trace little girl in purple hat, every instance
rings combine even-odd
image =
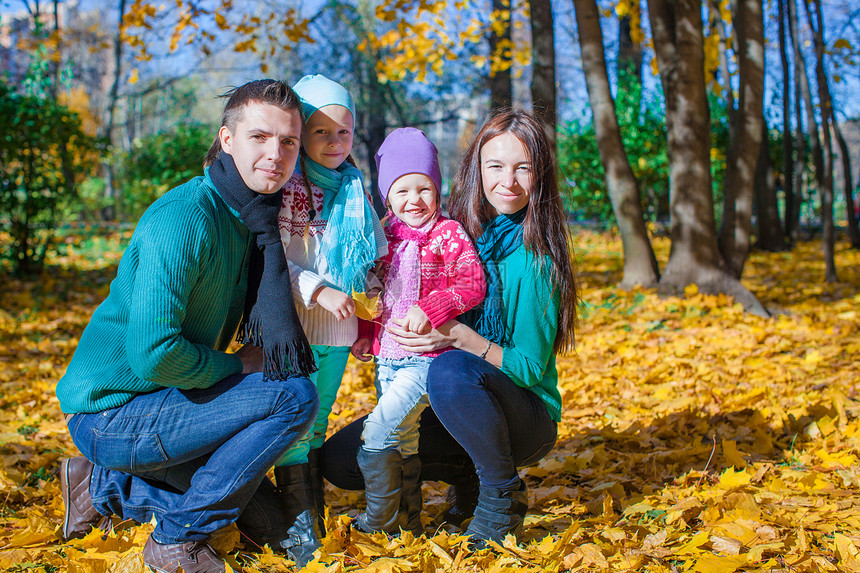
[[[378,323],[359,321],[359,337],[350,350],[357,359],[367,361],[375,355],[378,404],[365,422],[357,459],[365,481],[367,508],[355,521],[356,527],[367,532],[383,531],[394,535],[402,528],[420,536],[422,502],[420,480],[421,464],[418,454],[418,417],[428,405],[426,374],[432,359],[448,349],[418,354],[404,350],[389,334],[388,328],[393,325],[415,333],[426,333],[470,309],[483,300],[486,289],[482,265],[470,238],[460,224],[440,214],[441,177],[436,148],[419,129],[399,128],[386,138],[375,157],[379,174],[379,192],[389,209],[385,226],[390,252],[377,264],[377,275],[384,285],[381,316]]]

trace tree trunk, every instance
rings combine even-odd
[[[531,94],[534,113],[543,121],[550,140],[551,147],[555,150],[556,132],[556,100],[554,40],[553,19],[550,0],[530,0],[530,17],[532,40],[532,56],[533,72],[531,86]]]
[[[808,78],[806,74],[806,66],[805,59],[801,50],[798,28],[798,20],[796,0],[788,0],[789,29],[792,40],[795,66],[795,80],[799,94],[797,109],[801,109],[800,102],[802,97],[805,113],[812,157],[817,180],[823,170],[823,159],[818,124],[815,118],[814,110]],[[800,165],[805,167],[805,143],[804,141],[802,151],[798,153],[798,161]]]
[[[805,79],[804,62],[800,59],[801,55],[799,41],[796,32],[796,12],[794,0],[786,0],[788,25],[794,60],[794,90],[796,134],[794,139],[796,143],[795,161],[793,170],[794,178],[792,185],[795,196],[792,212],[785,214],[791,218],[791,225],[785,225],[793,230],[789,238],[793,245],[799,238],[801,207],[804,201],[804,178],[807,159],[807,150],[803,127],[803,112],[805,99],[803,95],[801,73]]]
[[[755,198],[757,229],[757,236],[756,247],[763,250],[774,252],[786,250],[786,242],[779,214],[774,170],[770,157],[766,122],[762,119],[762,136],[756,168],[755,181]]]
[[[725,293],[731,295],[749,311],[761,315],[769,314],[754,295],[729,274],[718,248],[714,222],[714,212],[710,172],[710,121],[705,89],[701,4],[693,0],[648,0],[649,13],[657,60],[665,97],[670,173],[671,248],[669,261],[659,283],[660,291],[679,294],[688,284],[695,283],[705,293]]]
[[[625,72],[631,80],[641,84],[642,78],[642,67],[643,57],[641,45],[633,41],[632,36],[631,19],[629,15],[619,18],[619,37],[618,60],[618,69]]]
[[[51,59],[49,65],[49,71],[51,78],[49,90],[49,94],[52,99],[56,100],[59,92],[60,80],[61,48],[59,18],[59,4],[58,0],[53,0],[53,34],[55,38],[57,52]]]
[[[819,0],[813,0],[817,19],[817,27],[813,17],[812,10],[809,4],[805,3],[808,22],[813,32],[816,60],[816,72],[822,121],[823,146],[822,151],[823,159],[821,172],[818,178],[821,196],[822,220],[822,247],[825,264],[825,281],[829,283],[837,282],[838,278],[835,265],[834,247],[835,237],[833,206],[833,157],[830,127],[833,121],[831,100],[826,72],[824,68],[824,50],[823,19]]]
[[[847,231],[851,246],[856,249],[860,248],[860,232],[858,232],[858,222],[855,213],[855,205],[853,195],[853,183],[850,156],[848,148],[840,129],[835,121],[832,124],[833,132],[839,146],[841,158],[843,179],[843,189],[845,197],[846,207]]]
[[[764,47],[762,6],[759,0],[737,0],[734,5],[734,23],[739,47],[737,51],[739,84],[739,97],[737,110],[733,117],[734,126],[728,152],[724,189],[725,202],[719,238],[719,246],[724,259],[733,275],[739,279],[750,250],[752,227],[752,214],[756,165],[762,140],[764,76]]]
[[[720,70],[724,84],[723,89],[729,123],[730,139],[732,138],[736,123],[735,119],[736,107],[731,82],[731,75],[728,64],[729,39],[725,24],[721,16],[720,9],[721,0],[711,0],[711,18],[712,26],[716,29],[719,39],[719,54]]]
[[[512,85],[511,66],[505,69],[493,72],[492,68],[488,78],[490,93],[490,110],[504,109],[512,107]],[[488,39],[491,55],[497,54],[499,50],[498,45],[503,42],[511,46],[510,4],[505,5],[502,0],[493,0],[492,7],[494,12],[506,11],[509,15],[506,22],[504,33],[500,36],[491,30],[488,34]]]
[[[641,45],[632,38],[631,18],[628,14],[619,18],[619,44],[617,57],[619,101],[627,102],[633,107],[637,118],[641,103],[642,67],[643,57]]]
[[[118,99],[118,93],[122,72],[122,53],[123,43],[121,29],[126,7],[126,0],[119,0],[118,10],[119,10],[117,29],[114,39],[114,72],[112,84],[108,95],[107,118],[104,124],[102,136],[107,142],[109,148],[115,147],[116,143],[114,135],[116,106]],[[102,218],[106,220],[114,220],[118,215],[118,206],[120,202],[120,190],[115,185],[115,179],[113,167],[109,161],[101,163],[105,181],[105,205],[102,211]]]
[[[790,120],[791,89],[790,72],[788,53],[788,42],[786,26],[785,0],[778,0],[779,36],[779,44],[782,75],[783,144],[783,172],[782,177],[785,202],[784,207],[784,222],[785,234],[788,238],[793,236],[795,220],[791,217],[795,210],[794,161],[792,156],[793,142]]]
[[[656,285],[659,278],[659,268],[647,234],[640,200],[638,184],[631,168],[623,146],[608,77],[597,5],[595,0],[573,0],[588,94],[593,114],[593,120],[601,162],[605,171],[608,190],[622,240],[624,255],[624,272],[620,287],[629,288],[638,284],[649,287]]]

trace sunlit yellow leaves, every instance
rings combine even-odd
[[[691,286],[682,297],[659,297],[651,290],[620,291],[613,286],[621,277],[620,238],[576,230],[575,237],[582,276],[582,309],[576,353],[557,358],[564,407],[556,445],[546,458],[520,472],[528,484],[530,508],[518,546],[510,538],[493,551],[470,552],[456,529],[441,523],[438,517],[446,506],[446,483],[424,483],[426,538],[371,536],[349,530],[349,523],[363,503],[363,494],[327,486],[328,534],[309,572],[345,573],[358,570],[399,571],[625,571],[650,573],[680,571],[851,571],[860,568],[860,400],[856,386],[856,357],[860,351],[860,329],[854,313],[860,304],[860,254],[839,246],[836,257],[843,283],[821,285],[820,243],[802,243],[790,254],[752,254],[744,282],[778,315],[770,319],[747,316],[725,297],[704,294]],[[111,535],[96,531],[83,539],[61,544],[56,533],[64,512],[55,474],[59,458],[75,452],[52,391],[97,303],[104,298],[119,255],[118,239],[102,231],[89,233],[100,254],[92,259],[82,259],[81,241],[73,237],[63,255],[52,260],[52,272],[36,282],[4,277],[0,297],[0,556],[0,570],[24,571],[20,564],[40,564],[32,570],[142,572],[140,552],[153,524],[120,523]],[[375,406],[372,366],[350,361],[330,421],[330,432],[341,428]],[[291,562],[267,548],[243,547],[235,528],[226,528],[212,541],[234,569],[252,573],[296,571]],[[665,261],[670,244],[659,236],[653,241],[659,259]]]
[[[360,44],[359,49],[380,56],[377,69],[380,81],[398,81],[412,73],[417,81],[426,81],[428,73],[440,74],[446,61],[457,59],[462,48],[469,44],[484,42],[490,36],[500,39],[490,54],[470,54],[470,61],[491,76],[514,67],[513,73],[516,78],[522,73],[521,67],[530,61],[531,55],[528,43],[519,33],[514,41],[505,37],[509,30],[520,28],[527,11],[527,5],[518,5],[515,10],[505,3],[506,8],[472,16],[453,17],[444,12],[447,2],[422,0],[418,2],[399,0],[388,0],[375,7],[376,18],[388,22],[396,22],[396,26],[381,35],[371,33]],[[455,2],[457,10],[465,9],[469,2]]]
[[[228,30],[229,26],[225,17],[222,12],[216,11],[214,14],[215,21],[220,30]]]
[[[644,39],[644,32],[641,25],[641,12],[639,2],[628,0],[619,0],[615,7],[615,13],[620,18],[629,17],[630,21],[630,31],[632,41],[637,44],[641,44]]]

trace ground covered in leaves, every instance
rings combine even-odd
[[[530,510],[523,538],[488,551],[469,553],[459,533],[434,522],[444,508],[445,484],[424,484],[426,538],[371,536],[349,531],[348,522],[362,502],[362,494],[328,487],[329,532],[319,559],[308,566],[309,571],[667,571],[722,572],[743,571],[859,571],[860,556],[860,254],[839,243],[836,257],[841,283],[824,285],[819,243],[803,243],[790,253],[753,254],[743,280],[775,314],[769,320],[748,315],[724,296],[703,296],[690,286],[684,298],[659,298],[652,290],[619,291],[612,286],[620,280],[621,241],[606,235],[576,232],[583,301],[576,353],[559,359],[564,412],[556,447],[542,462],[521,472],[529,484]],[[66,249],[40,280],[22,281],[1,275],[0,315],[0,571],[143,571],[140,553],[152,524],[118,523],[108,536],[97,531],[84,539],[64,544],[57,536],[63,513],[57,473],[60,458],[75,454],[53,391],[93,310],[106,295],[126,233],[93,239],[69,235]],[[351,362],[330,424],[334,430],[372,408],[374,397],[368,368]],[[250,571],[291,571],[292,563],[267,551],[243,545],[236,530],[228,527],[213,543],[234,567]],[[658,237],[654,244],[664,262],[669,244]]]

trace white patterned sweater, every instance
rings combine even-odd
[[[301,174],[295,173],[284,186],[282,206],[279,215],[279,230],[289,267],[297,313],[310,344],[334,346],[351,346],[357,337],[357,320],[354,316],[339,322],[330,312],[311,300],[315,291],[324,285],[336,288],[326,277],[328,273],[327,261],[320,257],[320,245],[327,223],[322,214],[325,190],[311,183],[314,217],[309,221],[311,203]],[[380,227],[376,241],[385,240],[384,233]]]

